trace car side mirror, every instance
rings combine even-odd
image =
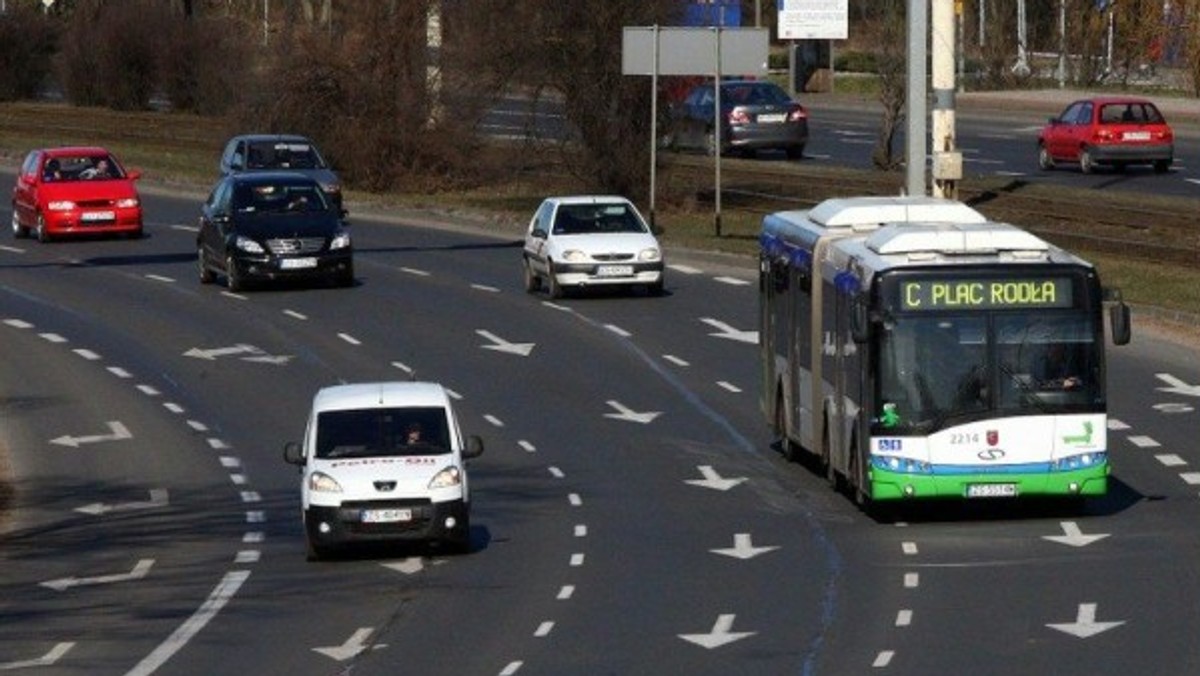
[[[532,237],[539,239],[544,239],[548,236],[546,230],[539,228],[535,228],[530,233]]]
[[[347,209],[343,208],[339,210],[339,214],[340,218],[344,220],[348,218],[350,213]]]
[[[476,435],[469,435],[466,439],[466,444],[461,456],[465,459],[474,458],[483,454],[484,446],[482,438]]]
[[[298,442],[292,441],[286,443],[283,448],[283,458],[287,463],[299,466],[306,464],[302,453],[301,444]]]
[[[142,171],[139,169],[132,169],[127,172],[127,178],[132,181],[139,180],[142,176]]]

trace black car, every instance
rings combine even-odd
[[[316,180],[304,175],[290,172],[268,172],[230,175],[219,181],[202,207],[197,242],[199,280],[210,284],[219,273],[224,276],[231,291],[243,289],[250,281],[319,278],[341,286],[351,286],[354,281],[351,239],[345,220],[345,212],[332,204]]]
[[[226,144],[219,162],[219,170],[222,176],[240,173],[287,170],[306,174],[318,182],[336,207],[342,209],[342,197],[341,184],[337,175],[318,150],[315,144],[306,137],[293,134],[246,134],[233,137]]]
[[[720,152],[724,155],[735,151],[752,153],[758,150],[783,149],[792,160],[802,157],[808,138],[808,112],[802,105],[794,100],[779,86],[769,81],[747,80],[722,80],[720,87]],[[710,82],[693,87],[683,101],[671,108],[671,131],[668,143],[674,148],[700,148],[710,155],[717,153],[716,123],[716,90]]]

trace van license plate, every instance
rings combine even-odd
[[[982,484],[972,484],[967,486],[966,497],[972,498],[1016,497],[1017,493],[1017,485],[1012,483],[984,483]]]
[[[361,519],[363,523],[388,523],[412,521],[412,511],[409,509],[378,509],[376,510],[363,510],[361,513]]]

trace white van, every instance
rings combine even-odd
[[[309,560],[320,559],[339,545],[355,542],[398,540],[439,542],[459,552],[469,552],[469,491],[465,459],[480,456],[484,444],[478,436],[463,437],[445,388],[437,384],[424,382],[381,382],[325,387],[316,394],[302,443],[290,442],[284,446],[284,460],[302,468],[302,506]]]

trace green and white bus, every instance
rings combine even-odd
[[[1093,265],[1015,226],[990,221],[963,203],[927,197],[859,197],[828,200],[807,211],[781,212],[765,216],[760,241],[760,291],[761,407],[789,460],[808,452],[834,485],[847,488],[859,502],[910,499],[1104,495],[1110,471],[1107,443],[1104,306],[1109,300],[1112,342],[1125,345],[1130,337],[1129,310],[1116,293],[1104,290]]]

